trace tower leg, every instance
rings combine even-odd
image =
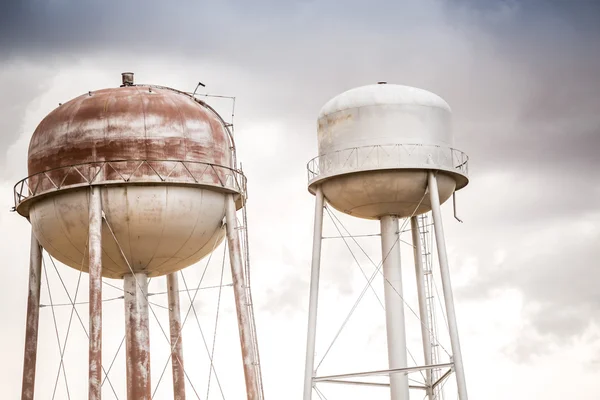
[[[417,217],[413,216],[411,219],[411,227],[415,266],[415,271],[417,286],[419,309],[423,347],[425,365],[432,365],[432,345],[430,339],[430,331],[429,320],[427,310],[427,303],[425,287],[425,279],[422,252],[422,246]],[[432,379],[432,373],[430,369],[426,369],[426,381],[425,383],[427,387],[426,391],[428,400],[433,400]]]
[[[445,301],[445,306],[448,319],[448,325],[458,390],[459,400],[468,400],[464,369],[460,344],[450,276],[444,234],[437,182],[436,176],[433,171],[428,171],[428,186],[434,224],[434,228],[440,267],[442,284]]]
[[[89,215],[89,240],[88,244],[89,262],[89,365],[89,387],[88,396],[89,400],[101,400],[102,366],[102,221],[101,188],[97,186],[90,186]]]
[[[142,273],[124,275],[124,295],[126,330],[126,359],[127,393],[127,400],[151,400],[149,328],[147,294],[148,282],[147,275]]]
[[[232,194],[228,194],[226,201],[226,231],[228,243],[233,285],[241,346],[246,387],[247,397],[248,400],[258,400],[262,397],[258,386],[259,378],[257,375],[259,370],[256,368],[257,356],[254,352],[254,348],[251,335],[252,325],[251,327],[248,299],[246,291],[240,239],[237,229],[237,222],[235,202]]]
[[[384,283],[388,351],[389,369],[407,367],[407,358],[404,307],[402,296],[402,283],[398,216],[383,216],[380,221],[381,227]],[[409,393],[408,375],[404,373],[390,374],[391,400],[409,400]]]
[[[304,400],[311,400],[313,380],[316,337],[316,331],[320,267],[323,220],[324,196],[320,185],[316,191],[313,243],[311,272],[308,327],[306,357],[304,384]]]
[[[171,357],[173,376],[173,382],[174,400],[185,400],[185,381],[183,360],[182,337],[181,326],[180,303],[177,272],[167,274],[168,297],[170,325],[171,353]]]
[[[31,236],[30,258],[29,273],[29,282],[27,306],[26,333],[25,342],[24,357],[21,400],[33,400],[34,396],[35,377],[36,373],[37,349],[39,318],[40,294],[41,275],[42,253],[42,249],[35,236],[32,229]]]

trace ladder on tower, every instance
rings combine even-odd
[[[425,279],[425,290],[427,310],[427,315],[429,330],[429,340],[431,344],[431,356],[432,364],[439,364],[439,341],[437,335],[437,326],[435,306],[435,296],[433,276],[433,257],[432,253],[433,243],[433,236],[432,223],[429,223],[429,213],[419,215],[418,220],[422,246],[422,254]],[[433,398],[436,400],[444,400],[442,388],[439,386],[434,389]],[[436,382],[441,376],[442,372],[440,368],[431,370],[432,376],[432,382]]]

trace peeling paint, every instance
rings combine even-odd
[[[177,272],[167,274],[168,299],[170,326],[171,357],[173,376],[173,386],[174,400],[185,400],[185,380],[183,359],[182,336],[181,327],[182,329],[180,310],[180,305],[178,281]]]
[[[127,400],[151,400],[150,349],[148,304],[146,296],[148,289],[148,276],[142,272],[124,276],[124,297],[126,332],[126,342]]]
[[[32,231],[31,238],[29,279],[27,308],[26,329],[23,371],[21,400],[33,400],[34,396],[36,366],[39,318],[40,293],[41,277],[42,250],[35,236]]]

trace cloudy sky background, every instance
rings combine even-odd
[[[29,237],[28,222],[7,210],[12,206],[12,185],[26,175],[26,155],[29,139],[38,122],[59,103],[90,90],[119,85],[121,71],[134,70],[137,81],[193,90],[199,80],[207,84],[207,92],[236,96],[236,132],[238,155],[250,182],[249,220],[254,295],[266,395],[270,400],[301,397],[314,199],[306,191],[305,163],[316,154],[316,118],[322,104],[346,89],[383,80],[429,89],[445,98],[453,109],[456,146],[470,154],[471,184],[457,196],[462,225],[452,220],[450,205],[445,205],[446,229],[469,391],[473,399],[595,399],[600,388],[600,296],[598,292],[600,247],[600,156],[600,7],[593,1],[381,1],[199,2],[35,1],[4,1],[0,15],[0,191],[3,276],[0,293],[0,341],[2,398],[19,397],[25,315]],[[384,312],[370,292],[323,365],[323,373],[385,368]],[[322,355],[365,282],[343,243],[325,243],[317,356]],[[241,382],[231,289],[225,287],[215,361],[227,398],[239,398]],[[50,309],[42,309],[38,395],[50,398],[57,369],[57,349]],[[71,398],[84,398],[86,349],[84,332],[75,320],[66,357]],[[204,399],[207,373],[206,354],[191,319],[184,337],[187,368]],[[105,330],[105,364],[109,363],[122,337],[122,303],[106,303],[104,322],[115,331]],[[216,292],[207,290],[196,303],[210,345]],[[387,398],[384,389],[365,392],[321,385],[327,398]],[[161,374],[166,346],[157,324],[152,325],[154,383]],[[404,246],[405,288],[408,303],[415,305],[410,247]],[[377,232],[378,223],[344,220],[353,233]],[[417,326],[407,311],[411,351],[419,359]],[[218,283],[222,248],[211,262],[207,285]],[[47,264],[54,301],[66,300],[59,282]],[[185,272],[191,286],[196,286],[205,261]],[[110,380],[123,389],[123,368],[117,364]],[[78,274],[58,266],[72,290]],[[378,243],[365,239],[364,245],[377,261]],[[57,314],[63,339],[69,309]],[[168,398],[168,371],[156,398]],[[210,398],[221,398],[212,382]],[[160,291],[165,282],[155,281],[152,290]],[[156,309],[166,327],[166,312]],[[227,116],[227,103],[216,103]],[[449,381],[448,399],[456,398]],[[86,305],[79,308],[86,324]],[[67,397],[60,387],[56,398]],[[107,298],[119,294],[106,289]],[[336,232],[328,221],[328,233]]]

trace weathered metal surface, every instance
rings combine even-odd
[[[448,147],[453,147],[453,138],[451,129],[451,109],[445,101],[435,94],[422,89],[394,84],[379,85],[375,84],[351,89],[334,97],[323,106],[318,118],[319,155],[347,148],[374,145],[386,145],[402,143],[413,143],[437,145]]]
[[[383,267],[387,341],[389,369],[407,368],[407,352],[403,294],[398,216],[383,216],[380,221],[381,229],[382,261]],[[409,400],[409,386],[407,374],[403,373],[390,374],[390,382],[391,400]]]
[[[151,400],[150,349],[148,307],[147,297],[148,279],[146,274],[136,273],[124,276],[124,295],[126,330],[126,362],[127,384],[127,400]]]
[[[426,296],[425,283],[425,276],[423,260],[423,250],[417,217],[413,216],[411,219],[411,228],[416,279],[419,308],[419,312],[421,327],[422,341],[425,365],[432,365],[432,344],[430,338],[430,330]],[[425,382],[427,398],[430,400],[434,399],[432,384],[432,370],[426,370]]]
[[[244,193],[246,189],[246,178],[240,171],[227,167],[198,162],[163,160],[150,161],[142,160],[122,160],[97,162],[63,167],[49,171],[45,171],[21,180],[14,187],[14,196],[15,208],[21,215],[28,217],[32,202],[51,195],[55,195],[58,191],[72,190],[88,186],[98,185],[107,186],[128,184],[135,185],[151,185],[158,184],[199,187],[230,193]],[[158,166],[167,167],[168,174],[158,172],[164,169]],[[183,171],[188,174],[174,174],[175,171]],[[100,170],[99,174],[91,173],[91,170]]]
[[[130,267],[136,272],[143,272],[151,276],[160,276],[179,270],[197,262],[212,251],[214,245],[224,240],[225,232],[222,222],[225,212],[225,194],[196,187],[172,186],[117,185],[101,188],[102,198],[103,210],[117,240],[113,238],[109,230],[105,229],[103,233],[103,276],[118,279],[131,272]],[[90,188],[83,188],[35,201],[31,210],[30,219],[40,243],[52,249],[51,255],[61,262],[78,270],[81,268],[81,260],[86,249],[88,201],[87,194]],[[121,254],[121,248],[128,261],[128,266]],[[87,271],[87,262],[82,271]]]
[[[178,277],[176,272],[167,275],[168,302],[169,310],[170,332],[171,354],[174,400],[185,400],[185,380],[183,359],[182,334],[181,327],[182,329],[180,310],[180,302],[178,282]]]
[[[442,170],[448,179],[440,182],[441,202],[445,201],[456,190],[468,185],[467,167],[469,159],[464,153],[453,148],[453,137],[451,127],[451,110],[447,103],[438,96],[425,90],[400,85],[378,84],[352,89],[335,97],[324,105],[318,119],[318,134],[319,156],[308,163],[309,191],[314,194],[317,186],[321,187],[329,203],[336,209],[360,218],[377,219],[385,215],[411,216],[416,207],[416,215],[430,210],[429,201],[420,202],[425,190],[428,170]]]
[[[304,400],[312,400],[313,384],[314,366],[316,339],[317,319],[319,292],[319,284],[322,242],[324,199],[323,193],[320,187],[317,187],[316,191],[314,223],[313,228],[313,241],[311,269],[308,324],[307,341],[303,395]]]
[[[146,86],[127,86],[119,88],[105,89],[80,96],[60,106],[43,119],[32,136],[29,149],[28,168],[30,176],[46,171],[55,183],[65,179],[63,167],[106,161],[131,160],[171,160],[197,162],[233,168],[230,136],[220,118],[211,108],[202,105],[186,94],[165,88],[150,88]],[[157,172],[165,175],[170,173],[173,178],[186,177],[190,174],[183,168],[173,171],[171,164],[155,162],[152,168],[144,166],[136,172],[139,177],[155,177]],[[105,180],[120,179],[118,171],[106,171]],[[66,184],[80,180],[76,173],[66,177]],[[190,164],[190,168],[199,168],[191,173],[200,174],[205,165]],[[42,182],[44,189],[52,189],[50,182]],[[218,183],[218,171],[209,171]]]
[[[438,180],[434,172],[430,171],[428,174],[428,187],[432,208],[432,213],[434,225],[434,230],[440,267],[440,272],[448,325],[448,329],[451,345],[457,384],[458,400],[468,400],[465,374],[460,343],[455,309],[445,240],[438,189]]]
[[[261,389],[258,384],[260,379],[257,375],[260,371],[256,368],[257,358],[252,341],[250,317],[248,307],[248,300],[244,284],[244,269],[242,261],[242,253],[240,240],[237,228],[236,205],[232,194],[228,194],[226,202],[226,229],[231,267],[233,286],[242,354],[243,364],[247,395],[247,400],[260,400],[263,396]]]
[[[30,177],[17,186],[16,199],[18,212],[29,217],[40,242],[59,261],[78,269],[87,244],[82,239],[87,231],[87,198],[84,194],[90,185],[101,185],[105,214],[134,271],[143,271],[150,276],[164,275],[195,263],[211,251],[212,245],[225,237],[219,225],[224,215],[225,193],[245,191],[245,178],[235,170],[233,140],[224,121],[212,108],[184,93],[168,88],[143,85],[133,85],[87,93],[62,105],[50,113],[38,126],[30,142],[28,165]],[[113,240],[105,240],[103,273],[105,277],[120,278],[130,271]]]
[[[89,249],[89,356],[89,389],[88,400],[101,400],[102,366],[102,201],[99,187],[91,187],[89,191],[89,233],[88,237]]]
[[[130,72],[124,72],[120,75],[122,75],[122,86],[129,86],[133,85],[134,81],[134,73]]]
[[[29,277],[25,341],[21,400],[33,400],[34,397],[35,387],[38,333],[40,296],[42,256],[42,249],[35,236],[32,230],[31,237]]]

